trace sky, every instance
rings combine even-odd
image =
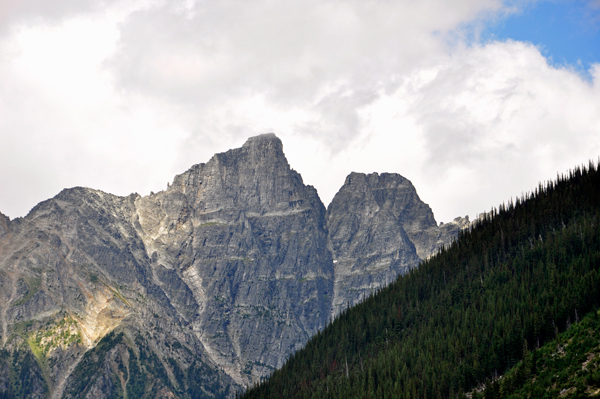
[[[398,173],[411,180],[422,200],[430,205],[438,222],[449,222],[457,216],[474,216],[533,189],[536,185],[600,156],[600,0],[344,0],[182,0],[3,0],[0,4],[0,211],[12,218],[25,216],[33,206],[68,187],[85,186],[120,195],[164,190],[175,175],[217,153],[241,146],[248,137],[273,131],[282,141],[290,166],[302,174],[305,183],[315,186],[326,207],[350,172]]]

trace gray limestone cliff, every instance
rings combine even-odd
[[[0,396],[45,398],[170,397],[227,398],[284,364],[285,359],[328,323],[340,310],[385,285],[452,240],[467,223],[463,218],[438,227],[428,206],[421,201],[410,181],[396,174],[351,174],[326,211],[314,188],[304,184],[300,175],[289,167],[281,141],[272,133],[251,138],[240,148],[221,153],[179,175],[166,190],[146,196],[121,197],[82,187],[64,190],[55,197],[39,204],[25,217],[11,220],[0,213]]]

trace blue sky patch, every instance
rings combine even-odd
[[[579,0],[567,1],[540,1],[530,3],[519,11],[494,22],[483,31],[481,37],[482,41],[511,39],[518,41],[529,42],[538,47],[543,55],[548,59],[551,65],[571,67],[588,76],[591,64],[600,63],[600,2]]]

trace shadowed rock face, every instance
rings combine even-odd
[[[431,210],[420,201],[411,183],[399,175],[383,174],[366,174],[352,173],[347,177],[343,186],[333,199],[327,210],[330,243],[335,265],[335,291],[333,303],[333,313],[337,314],[349,305],[353,305],[372,293],[376,289],[394,280],[397,275],[418,264],[419,260],[414,244],[410,240],[404,227],[405,222],[417,228],[421,225],[431,226],[435,224]]]
[[[348,305],[353,305],[378,288],[389,284],[399,275],[418,265],[419,261],[429,256],[443,244],[451,241],[458,233],[458,228],[450,230],[451,223],[447,228],[440,230],[435,221],[433,213],[428,205],[422,202],[411,182],[398,174],[371,174],[351,173],[328,207],[327,214],[329,233],[329,242],[335,264],[335,291],[332,312],[335,316]]]
[[[0,213],[0,318],[2,322],[0,360],[0,374],[0,393],[23,397],[22,387],[11,382],[9,375],[22,375],[32,397],[139,397],[145,392],[148,397],[181,397],[187,392],[205,392],[207,397],[231,397],[237,388],[250,384],[279,366],[348,303],[352,304],[412,267],[458,233],[462,220],[438,227],[428,206],[420,201],[411,182],[396,174],[351,174],[326,211],[317,194],[287,163],[280,139],[270,134],[250,138],[242,147],[219,154],[177,176],[167,190],[144,197],[134,194],[124,198],[85,188],[68,189],[35,207],[26,217],[11,221]],[[20,373],[24,363],[30,372]]]

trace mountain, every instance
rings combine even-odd
[[[156,397],[229,397],[278,368],[345,307],[357,303],[434,253],[440,245],[449,244],[469,221],[461,218],[438,228],[429,207],[420,200],[411,182],[396,174],[351,174],[326,211],[314,188],[304,184],[300,175],[288,166],[281,142],[273,133],[250,138],[242,147],[221,153],[175,177],[166,190],[147,196],[133,195],[122,197],[83,187],[64,190],[55,197],[39,204],[25,217],[11,220],[0,214],[0,315],[2,320],[0,362],[0,396],[45,398]]]
[[[485,398],[496,397],[497,392],[530,397],[553,397],[597,392],[596,331],[588,328],[579,338],[570,337],[567,343],[574,348],[563,360],[564,349],[555,346],[554,357],[545,363],[548,369],[539,369],[539,380],[532,382],[529,351],[545,344],[590,312],[597,312],[600,302],[600,169],[592,162],[588,167],[575,169],[551,182],[539,186],[535,191],[485,214],[468,229],[461,231],[458,239],[355,307],[345,310],[329,325],[290,357],[284,366],[242,396],[246,399],[271,398],[463,398],[478,393],[473,390],[484,385],[492,387],[499,376],[508,373],[498,389],[484,392]],[[522,358],[526,365],[521,371],[507,372]],[[570,379],[563,366],[574,372]],[[517,391],[528,380],[531,385]]]

